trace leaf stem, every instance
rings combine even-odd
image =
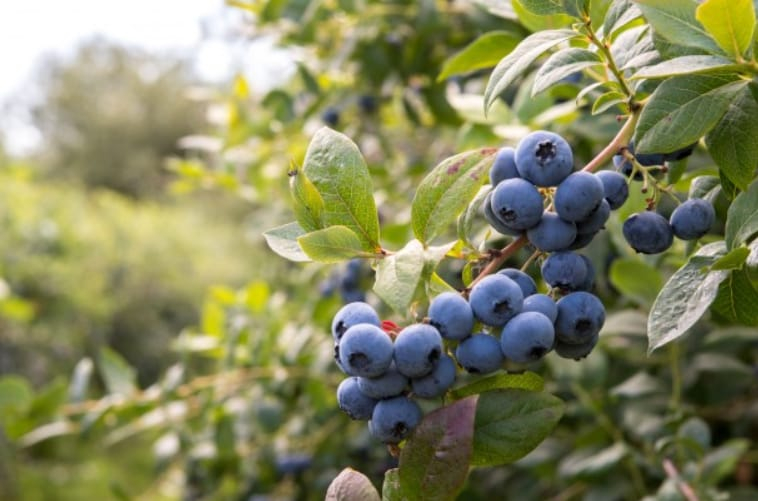
[[[699,498],[691,486],[682,478],[673,462],[668,459],[663,459],[663,467],[668,477],[675,482],[676,486],[687,501],[699,501]]]
[[[621,87],[622,90],[627,97],[627,101],[630,111],[634,112],[640,106],[635,101],[635,95],[629,86],[623,74],[618,68],[611,52],[609,44],[597,38],[590,21],[584,23],[585,33],[592,44],[593,43],[605,57],[606,66],[611,72]]]

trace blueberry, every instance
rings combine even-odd
[[[448,355],[443,355],[439,360],[431,373],[423,377],[414,379],[411,382],[413,394],[421,398],[434,398],[442,395],[455,383],[456,373],[455,362]]]
[[[525,230],[535,225],[540,221],[544,208],[542,196],[534,185],[522,179],[515,178],[501,181],[494,190],[490,201],[492,210],[496,217],[508,227],[518,230]]]
[[[516,149],[515,160],[520,177],[542,187],[555,186],[565,179],[573,170],[573,154],[570,146],[560,135],[546,131],[535,131],[524,137],[519,143]]]
[[[574,222],[567,222],[554,213],[550,212],[545,212],[542,217],[540,223],[534,227],[527,230],[527,237],[532,244],[539,249],[546,252],[551,252],[564,250],[571,246],[575,240],[577,235],[576,226]]]
[[[564,250],[577,250],[585,247],[591,243],[591,242],[597,234],[597,232],[593,233],[589,233],[579,234],[578,232],[576,237],[570,246],[569,246]]]
[[[558,185],[553,201],[556,213],[564,220],[574,222],[581,221],[587,218],[598,206],[605,196],[603,184],[601,180],[591,173],[580,171],[570,175]]]
[[[638,252],[646,254],[654,254],[662,252],[669,248],[673,242],[673,230],[667,219],[655,212],[651,211],[645,211],[645,212],[632,214],[623,224],[622,232],[628,244]]]
[[[337,126],[339,122],[340,115],[338,110],[332,107],[330,107],[323,112],[321,116],[322,121],[328,126],[333,128]]]
[[[443,352],[442,339],[437,329],[431,325],[418,323],[407,326],[400,332],[395,341],[394,357],[397,370],[402,374],[410,378],[420,377],[430,373],[441,356]]]
[[[487,194],[483,203],[483,213],[488,223],[499,233],[510,236],[518,236],[522,234],[522,231],[511,228],[501,221],[494,213],[491,204],[492,192]]]
[[[343,302],[344,303],[361,302],[365,300],[366,298],[365,292],[359,289],[352,289],[340,288],[340,296]]]
[[[469,301],[475,317],[485,324],[493,326],[502,326],[511,318],[521,311],[523,303],[523,294],[518,284],[504,275],[494,274],[485,277],[473,287],[470,292]]]
[[[554,343],[555,337],[553,322],[540,312],[521,312],[508,322],[503,329],[500,341],[503,355],[509,360],[519,363],[529,363],[538,360],[551,350]]]
[[[393,444],[401,441],[417,426],[421,419],[422,415],[421,409],[414,401],[402,396],[398,396],[390,399],[380,400],[375,407],[369,423],[369,429],[371,434],[384,443]]]
[[[604,170],[595,174],[601,181],[603,185],[605,198],[609,205],[611,210],[615,210],[621,207],[627,199],[629,195],[629,189],[626,178],[621,174],[615,171]]]
[[[408,379],[403,375],[399,373],[395,367],[391,365],[386,372],[379,376],[374,378],[368,378],[362,377],[358,378],[358,385],[362,393],[372,398],[381,399],[392,397],[399,395],[404,391],[408,384]]]
[[[470,373],[479,374],[485,374],[496,371],[501,367],[503,360],[503,355],[500,348],[498,340],[494,337],[484,333],[475,334],[461,342],[458,346],[455,352],[456,359],[461,366]]]
[[[594,266],[591,261],[588,257],[583,255],[579,255],[584,262],[586,266],[587,272],[584,282],[578,287],[578,290],[590,292],[593,288],[596,274]]]
[[[289,455],[286,455],[276,459],[275,464],[277,472],[281,475],[297,475],[302,473],[310,467],[312,463],[312,456],[308,454],[293,454]]]
[[[366,323],[374,325],[378,327],[381,325],[380,320],[376,312],[371,306],[364,302],[353,302],[345,305],[337,312],[333,319],[331,328],[334,339],[338,342],[347,330],[351,327],[358,324]]]
[[[361,95],[358,99],[358,105],[362,112],[368,114],[372,114],[376,111],[378,107],[378,103],[376,97],[369,95]]]
[[[334,345],[333,356],[334,359],[337,365],[343,373],[347,374],[347,371],[340,360],[339,351],[340,347],[339,342],[335,341]]]
[[[681,160],[690,156],[693,152],[698,143],[697,141],[685,147],[670,153],[664,154],[663,156],[666,161],[676,161]]]
[[[605,321],[605,310],[603,305],[597,297],[590,293],[582,291],[567,294],[557,302],[558,314],[555,324],[556,341],[568,344],[581,344],[589,341],[594,335],[598,334]]]
[[[703,199],[689,199],[676,208],[671,215],[670,222],[674,235],[679,238],[685,240],[692,240],[699,239],[707,233],[714,221],[715,217],[715,212],[713,206],[707,201]]]
[[[573,344],[567,343],[557,340],[554,346],[554,350],[557,355],[563,358],[579,360],[588,356],[596,345],[599,339],[599,334],[596,333],[583,343],[577,344]]]
[[[463,339],[469,336],[473,330],[474,322],[473,312],[467,300],[458,294],[453,292],[444,292],[433,299],[430,305],[428,313],[431,325],[435,327],[443,338],[447,339],[458,340]]]
[[[339,343],[339,357],[342,367],[349,375],[367,377],[378,377],[389,368],[393,358],[393,345],[389,336],[380,328],[370,324],[358,324],[348,329],[343,336]]]
[[[498,271],[498,274],[504,275],[517,283],[522,291],[524,297],[537,293],[537,287],[533,279],[527,274],[518,269],[512,268],[506,268]]]
[[[662,165],[665,161],[664,155],[659,153],[643,154],[635,154],[634,143],[632,140],[627,147],[628,152],[632,154],[640,165],[647,166],[655,166]],[[613,157],[613,163],[622,173],[628,177],[631,173],[633,169],[632,163],[625,156],[618,154]],[[634,179],[637,180],[642,180],[642,175],[638,172]]]
[[[541,313],[550,319],[551,322],[555,322],[558,312],[555,301],[549,296],[545,294],[534,294],[527,297],[524,300],[522,312],[537,312]]]
[[[341,382],[337,390],[337,398],[339,407],[353,419],[360,420],[367,420],[371,418],[377,401],[361,392],[358,382],[358,378],[354,377],[349,377]]]
[[[553,287],[565,290],[578,290],[585,281],[587,276],[587,268],[585,262],[580,255],[570,251],[552,253],[543,263],[541,269],[542,276],[546,283]]]
[[[515,149],[511,147],[504,147],[499,149],[489,173],[490,184],[494,187],[498,185],[501,181],[519,177],[515,162]]]
[[[610,215],[610,206],[606,199],[603,199],[593,212],[588,217],[583,220],[576,222],[577,233],[580,235],[585,234],[595,234],[603,228]]]

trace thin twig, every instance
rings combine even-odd
[[[666,458],[663,461],[663,467],[668,477],[673,480],[683,496],[689,501],[699,501],[699,498],[691,486],[682,478],[673,462]]]

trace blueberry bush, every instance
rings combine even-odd
[[[758,180],[758,74],[755,2],[747,0],[473,0],[469,2],[228,2],[248,14],[256,31],[277,34],[277,44],[302,51],[291,80],[257,97],[241,75],[220,102],[228,112],[213,137],[223,146],[196,150],[196,157],[172,160],[178,191],[225,187],[266,215],[249,223],[277,256],[267,253],[267,279],[240,289],[217,287],[210,292],[199,327],[186,329],[175,339],[180,358],[152,387],[137,389],[127,364],[115,356],[97,366],[105,385],[105,395],[77,394],[46,423],[32,415],[32,396],[0,406],[13,446],[30,453],[54,437],[81,433],[115,445],[138,435],[152,437],[159,466],[153,494],[167,490],[187,499],[510,499],[755,499],[758,495]],[[85,367],[76,368],[71,386],[86,389]]]

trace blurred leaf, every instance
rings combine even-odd
[[[734,269],[729,274],[727,278],[720,284],[717,296],[712,305],[712,309],[731,321],[750,326],[758,326],[758,291],[751,282],[746,269]],[[743,249],[748,250],[743,247],[735,250]]]
[[[69,386],[68,395],[69,402],[80,402],[86,399],[89,386],[94,367],[93,361],[88,357],[84,357],[77,363],[74,369]]]
[[[401,501],[402,497],[400,491],[399,471],[398,468],[393,468],[386,471],[384,475],[384,479],[382,489],[382,501]]]
[[[520,0],[511,0],[510,3],[520,23],[532,32],[539,32],[545,30],[566,27],[570,25],[574,20],[566,14],[559,14],[541,15],[535,14],[526,9]]]
[[[411,435],[401,452],[399,460],[400,490],[404,499],[454,499],[462,487],[467,477],[472,453],[472,444],[477,403],[477,398],[472,396],[435,410],[427,414]]]
[[[560,13],[564,13],[565,11],[562,0],[519,0],[524,7],[531,12],[538,15],[546,15]]]
[[[647,332],[647,325],[648,317],[646,314],[636,310],[620,310],[622,311],[609,312],[604,325],[601,331],[601,336],[605,334],[638,335],[645,335]]]
[[[632,79],[650,78],[653,79],[681,75],[701,73],[723,73],[727,71],[734,71],[737,67],[734,62],[722,56],[702,55],[687,55],[667,60],[657,64],[643,68],[632,76]]]
[[[745,263],[750,252],[747,247],[738,247],[729,252],[715,262],[710,268],[712,271],[719,270],[732,270],[741,268]]]
[[[488,392],[479,395],[474,428],[474,451],[471,465],[495,465],[511,463],[524,456],[536,447],[552,430],[561,418],[564,408],[563,402],[553,395],[514,389],[508,389]]]
[[[693,143],[713,128],[728,110],[731,103],[748,82],[740,79],[737,75],[708,75],[700,74],[674,77],[665,81],[656,89],[643,109],[635,133],[636,149],[641,153],[648,152],[669,153]]]
[[[746,53],[752,41],[756,21],[754,6],[752,0],[705,0],[699,4],[696,10],[696,18],[716,41],[723,50],[735,57],[740,57]]]
[[[571,30],[550,30],[537,32],[524,39],[516,48],[498,63],[491,75],[485,91],[485,110],[489,108],[503,91],[520,76],[524,73],[533,62],[546,51],[562,42],[578,35]]]
[[[559,51],[552,54],[538,70],[534,82],[532,89],[532,95],[535,95],[547,89],[575,72],[591,67],[602,64],[602,62],[596,53],[585,49],[571,47]]]
[[[14,375],[5,375],[0,378],[0,418],[10,413],[25,413],[31,404],[34,396],[33,390],[30,385],[24,378]]]
[[[371,179],[364,159],[357,147],[348,137],[324,126],[314,136],[309,144],[303,166],[303,172],[316,188],[324,203],[322,218],[324,226],[342,225],[347,227],[357,235],[364,250],[374,253],[380,251],[379,240],[379,226]]]
[[[298,244],[297,239],[306,233],[303,229],[297,222],[293,222],[265,231],[263,235],[268,245],[274,252],[287,259],[297,262],[307,262],[311,261]]]
[[[758,181],[754,181],[747,190],[736,197],[728,210],[725,232],[725,238],[727,249],[730,250],[745,243],[750,241],[751,237],[758,232]]]
[[[492,31],[482,35],[462,50],[447,59],[443,65],[437,80],[441,81],[454,75],[474,71],[479,69],[493,67],[517,45],[521,38],[511,33],[503,31]]]
[[[665,390],[661,381],[657,378],[652,376],[648,373],[643,371],[635,374],[616,386],[610,389],[610,394],[617,397],[633,399],[652,394],[663,393]]]
[[[696,18],[695,13],[697,4],[690,0],[635,0],[642,13],[658,34],[675,44],[701,49],[711,53],[717,54],[721,53],[719,48]]]
[[[136,370],[128,364],[121,355],[107,347],[102,347],[99,352],[98,363],[99,372],[109,393],[125,395],[126,396],[131,395],[136,389]]]
[[[73,423],[69,421],[56,421],[41,426],[18,438],[18,443],[20,447],[29,447],[49,439],[71,434],[76,433],[78,430],[77,426]]]
[[[421,181],[413,200],[411,210],[411,222],[414,234],[422,243],[427,243],[444,232],[447,228],[466,207],[476,195],[481,185],[487,181],[487,174],[498,148],[483,148],[462,153],[446,159],[439,164]]]
[[[701,475],[702,481],[707,483],[707,485],[716,485],[733,473],[740,459],[750,449],[750,441],[746,439],[731,439],[708,454],[703,459],[702,464]]]
[[[608,471],[616,466],[628,453],[627,447],[622,443],[617,443],[607,448],[596,452],[589,452],[585,450],[578,451],[564,458],[560,463],[558,473],[561,478],[571,478],[592,476],[601,474]]]
[[[357,257],[374,257],[373,253],[364,251],[365,247],[357,234],[348,227],[335,225],[324,229],[308,233],[299,237],[297,242],[306,254],[315,261],[326,263],[335,263]]]
[[[703,268],[709,266],[725,253],[725,246],[722,241],[701,247],[668,281],[658,295],[652,308],[648,322],[649,353],[662,346],[682,336],[707,310],[716,297],[721,282],[727,278],[728,272],[722,271],[704,272]]]
[[[340,473],[330,484],[327,490],[325,500],[328,501],[379,501],[380,497],[370,480],[363,474],[351,468],[345,468]]]
[[[624,295],[643,305],[649,305],[653,303],[664,282],[661,274],[657,269],[638,259],[629,259],[621,258],[613,261],[610,268],[609,277],[612,284]]]
[[[249,283],[246,287],[244,293],[244,301],[247,307],[254,313],[261,313],[264,309],[269,299],[271,292],[268,283],[262,280],[256,280]]]
[[[758,134],[758,121],[754,119],[758,114],[758,104],[749,87],[742,90],[731,102],[726,112],[719,122],[706,136],[705,141],[710,154],[720,169],[720,174],[724,175],[733,183],[742,190],[746,190],[754,176],[755,170],[758,165],[758,142],[753,140]]]
[[[459,399],[493,390],[506,389],[519,389],[539,392],[543,390],[544,386],[544,380],[538,374],[528,371],[527,372],[516,374],[507,373],[503,374],[498,374],[479,379],[467,385],[456,389],[451,392],[452,399]]]

